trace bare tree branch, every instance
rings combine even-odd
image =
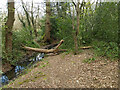
[[[72,0],[72,2],[76,8],[76,5],[74,1]]]

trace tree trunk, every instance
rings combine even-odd
[[[75,24],[74,19],[74,13],[75,15],[74,10],[74,6],[73,8],[73,12],[72,21],[72,25],[74,33],[73,32],[74,40],[75,49],[75,53],[76,55],[78,51],[78,47],[77,38],[75,27],[74,22]]]
[[[77,15],[77,28],[75,32],[74,40],[75,46],[75,54],[79,53],[78,52],[78,39],[77,41],[79,31],[79,27],[80,21],[79,23],[80,15],[80,7],[79,9],[80,2],[78,1],[76,5],[73,1],[73,5],[74,4]]]
[[[120,1],[118,4],[118,29],[119,27],[118,35],[120,35]],[[120,54],[120,39],[118,39],[118,49],[119,47],[118,53]],[[120,89],[120,75],[119,76],[119,82],[118,86],[119,86],[118,88]],[[120,56],[119,54],[118,57],[120,60]],[[119,63],[119,69],[120,67],[120,61]],[[120,71],[119,73],[120,74]]]
[[[80,14],[79,3],[77,3],[77,9],[76,7],[77,17],[77,29],[76,34],[77,36],[79,32],[79,28],[80,20],[79,22],[80,16]]]
[[[7,54],[11,54],[12,52],[12,30],[15,18],[14,17],[15,8],[14,7],[14,0],[8,0],[8,17],[7,21],[5,25],[6,26],[5,31],[6,32],[5,35],[5,50]],[[11,3],[11,1],[12,1],[12,2]]]
[[[78,37],[80,24],[80,13],[82,8],[84,4],[83,5],[84,1],[84,0],[82,2],[80,7],[80,1],[78,0],[76,5],[75,2],[72,0],[72,2],[75,7],[77,18],[77,28],[75,32],[75,36],[74,40],[75,46],[75,54],[79,53],[78,52]]]
[[[46,18],[45,29],[45,33],[44,42],[46,42],[50,43],[51,42],[50,33],[51,29],[50,20],[50,1],[48,0],[46,2]]]

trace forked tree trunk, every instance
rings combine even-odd
[[[79,0],[77,0],[77,4],[75,4],[75,2],[72,0],[73,5],[74,4],[75,7],[75,10],[76,10],[76,15],[77,15],[77,28],[75,32],[74,43],[75,43],[75,54],[77,54],[78,53],[78,35],[80,30],[79,30],[79,27],[80,27],[80,12],[84,4],[83,3],[84,0],[83,0],[82,3],[80,4],[80,1]],[[81,5],[81,6],[80,6]]]
[[[7,54],[11,54],[12,52],[12,30],[15,18],[14,20],[14,14],[15,10],[14,5],[14,0],[8,0],[8,17],[7,21],[5,25],[6,26],[5,31],[5,50]]]
[[[74,4],[77,15],[77,28],[75,32],[74,40],[75,46],[75,54],[79,53],[78,52],[78,38],[77,40],[79,31],[79,27],[80,21],[79,23],[80,15],[80,7],[79,9],[80,2],[78,1],[76,5],[73,1],[73,5]]]

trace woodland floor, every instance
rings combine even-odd
[[[44,60],[35,64],[26,74],[19,77],[14,81],[10,83],[7,87],[20,88],[117,88],[118,86],[118,61],[111,61],[106,59],[102,57],[95,57],[96,59],[92,63],[88,63],[82,62],[85,60],[94,57],[94,53],[90,50],[83,50],[80,54],[76,55],[73,55],[71,52],[70,54],[64,53],[57,55],[50,54],[44,58]]]

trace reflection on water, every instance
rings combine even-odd
[[[0,87],[3,85],[8,84],[9,81],[7,76],[6,75],[2,75],[2,77],[0,79],[0,84],[1,82]]]
[[[9,71],[3,74],[2,75],[0,78],[0,87],[3,85],[5,85],[9,83],[9,81],[18,76],[25,68],[29,66],[30,68],[31,64],[30,66],[31,62],[39,61],[43,59],[41,58],[44,58],[44,53],[39,53],[39,54],[32,58],[30,58],[26,63],[26,61],[18,64],[17,66],[16,64],[16,67]],[[32,64],[34,64],[33,62]]]
[[[19,73],[25,68],[22,66],[16,66],[15,68],[15,72],[16,76],[20,74]]]

